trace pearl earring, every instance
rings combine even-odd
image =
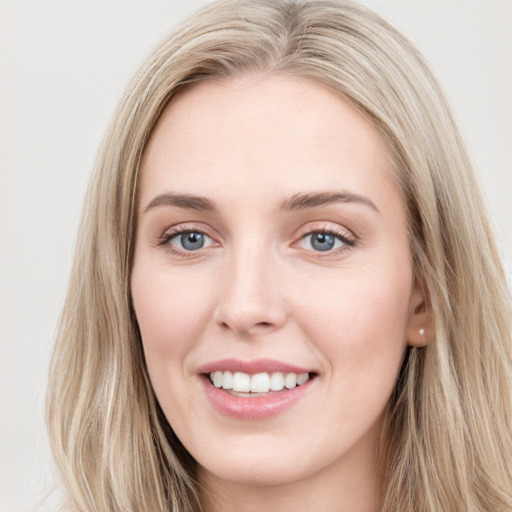
[[[422,327],[419,331],[419,333],[422,337],[423,336],[425,332],[423,328]]]

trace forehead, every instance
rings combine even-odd
[[[234,188],[239,184],[253,185],[265,182],[277,191],[281,187],[290,190],[337,188],[351,189],[360,188],[365,180],[371,185],[383,180],[389,182],[393,162],[382,138],[368,120],[337,94],[312,80],[280,75],[260,75],[239,77],[220,81],[208,81],[193,86],[178,94],[165,109],[145,149],[143,157],[140,190],[143,202],[166,187],[173,190],[193,186],[196,193],[208,195],[217,188],[225,191]],[[379,196],[379,189],[374,186],[374,192]]]

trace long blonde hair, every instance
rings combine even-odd
[[[87,195],[67,297],[51,367],[47,411],[53,453],[64,484],[69,509],[79,511],[187,511],[200,509],[194,477],[194,462],[176,438],[158,406],[148,378],[129,290],[135,220],[135,206],[140,159],[147,141],[165,106],[179,90],[194,82],[226,78],[246,72],[280,73],[310,78],[332,89],[367,117],[387,142],[396,162],[394,175],[409,213],[410,240],[415,273],[424,284],[435,322],[435,336],[426,348],[409,348],[390,405],[382,455],[385,479],[383,511],[446,512],[510,512],[512,508],[512,353],[510,296],[472,167],[442,91],[420,55],[402,35],[370,10],[349,1],[321,0],[221,0],[202,9],[163,41],[129,84],[104,140]]]

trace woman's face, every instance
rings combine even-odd
[[[273,75],[199,84],[178,95],[166,109],[146,147],[142,165],[135,255],[131,284],[134,304],[151,381],[160,404],[172,428],[199,465],[199,473],[206,479],[272,486],[342,472],[353,480],[373,474],[376,448],[385,409],[397,377],[406,345],[417,343],[422,295],[414,286],[404,204],[391,176],[392,160],[382,140],[366,119],[338,96],[314,82]]]

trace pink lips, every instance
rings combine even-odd
[[[245,361],[233,359],[225,359],[205,364],[199,368],[198,373],[204,373],[208,374],[215,371],[229,371],[234,372],[238,371],[253,374],[263,372],[276,372],[280,371],[285,373],[290,372],[299,374],[302,373],[310,372],[311,370],[275,360],[267,359],[262,359],[250,361]]]
[[[275,360],[263,359],[251,361],[244,361],[232,359],[226,359],[205,364],[198,371],[203,388],[212,405],[221,413],[238,419],[251,420],[262,419],[277,415],[292,406],[307,394],[315,379],[311,379],[301,386],[276,392],[271,392],[263,396],[247,397],[233,395],[223,389],[214,387],[208,376],[213,371],[229,371],[234,372],[238,371],[253,374],[263,372],[303,373],[310,372],[311,370]]]

